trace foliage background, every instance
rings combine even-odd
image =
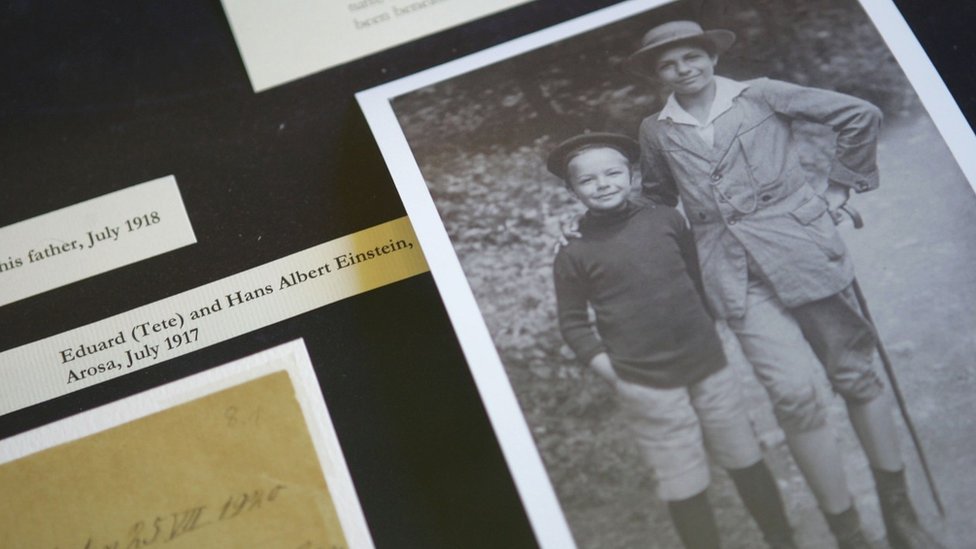
[[[577,203],[544,167],[545,156],[560,140],[585,130],[616,131],[634,136],[641,120],[659,109],[664,97],[652,82],[623,72],[619,64],[638,47],[641,35],[652,26],[676,18],[698,19],[705,28],[729,28],[739,40],[719,61],[719,73],[739,80],[763,76],[846,92],[875,102],[885,113],[890,136],[898,133],[898,150],[917,150],[908,136],[921,133],[937,141],[933,154],[947,155],[904,75],[860,5],[850,0],[730,0],[721,2],[677,2],[404,95],[392,103],[460,259],[578,543],[583,547],[678,547],[664,507],[653,498],[654,480],[641,464],[617,409],[611,390],[575,360],[558,333],[551,277],[553,250],[560,217],[580,211]],[[770,415],[766,397],[750,377],[733,339],[722,329],[733,365],[741,370],[757,427],[805,547],[831,546],[823,524]],[[727,547],[756,547],[762,544],[723,472],[717,471],[712,495]],[[852,490],[866,512],[868,527],[874,537],[882,536],[866,466],[848,429],[839,433],[850,463]],[[798,126],[802,162],[815,177],[826,172],[833,148],[832,135],[822,127]],[[834,414],[843,421],[843,409],[834,401]],[[971,208],[959,217],[973,219]]]
[[[394,105],[418,158],[440,153],[510,151],[525,147],[537,148],[539,138],[556,142],[587,129],[615,131],[634,135],[642,118],[658,110],[664,98],[652,81],[626,73],[621,67],[622,60],[638,48],[642,34],[656,24],[679,18],[698,19],[705,28],[727,28],[737,33],[737,41],[719,62],[718,73],[741,80],[763,76],[850,93],[875,103],[890,116],[905,116],[918,109],[917,99],[877,31],[858,4],[851,0],[730,0],[719,2],[679,1],[614,24],[532,51],[517,58],[460,76],[400,98]]]

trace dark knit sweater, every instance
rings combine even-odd
[[[711,317],[703,304],[699,268],[692,235],[681,215],[672,207],[628,204],[614,212],[588,212],[580,222],[581,238],[573,240],[556,255],[554,273],[559,323],[563,337],[581,361],[587,365],[598,353],[607,352],[616,372],[622,379],[661,388],[687,387],[725,366],[725,357]],[[589,319],[588,304],[595,312],[595,323]]]

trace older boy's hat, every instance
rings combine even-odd
[[[704,30],[697,22],[680,20],[666,23],[653,27],[644,35],[640,49],[630,55],[624,63],[626,69],[637,74],[648,76],[656,76],[654,69],[648,65],[648,61],[664,48],[685,41],[703,41],[711,44],[716,54],[721,54],[728,50],[735,41],[736,37],[732,31],[722,29]]]
[[[625,135],[606,132],[593,132],[576,135],[562,142],[548,155],[547,166],[549,171],[563,180],[567,180],[567,164],[576,153],[584,149],[600,146],[605,146],[618,150],[631,162],[636,162],[640,156],[640,146],[635,140]]]

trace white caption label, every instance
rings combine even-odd
[[[483,0],[476,2],[469,0],[352,0],[341,2],[330,0],[221,0],[229,21],[254,90],[258,92],[346,62],[529,1],[525,0]]]
[[[195,243],[196,239],[185,209],[174,176],[165,177],[133,186],[7,226],[0,229],[0,306]]]

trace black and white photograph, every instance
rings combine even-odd
[[[519,429],[529,433],[575,545],[594,548],[964,548],[976,509],[971,396],[976,388],[976,283],[976,200],[967,174],[973,135],[897,11],[889,2],[729,0],[722,2],[630,2],[359,95],[421,241],[531,518],[535,491],[520,477]],[[510,384],[519,413],[506,409],[509,390],[497,373]],[[545,546],[547,527],[536,523],[537,535]]]

